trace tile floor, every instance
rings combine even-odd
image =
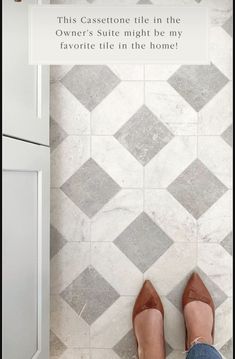
[[[51,290],[51,359],[137,359],[131,324],[131,312],[135,298],[145,277],[152,280],[163,299],[166,313],[165,325],[167,354],[169,359],[183,359],[184,326],[180,305],[180,297],[187,278],[194,269],[198,270],[212,293],[216,304],[216,345],[226,359],[231,358],[232,334],[231,324],[232,226],[232,176],[231,55],[232,39],[231,16],[232,0],[139,0],[139,4],[178,4],[202,6],[209,6],[211,15],[210,46],[212,63],[206,66],[154,65],[51,66]],[[50,3],[110,4],[110,0],[79,0],[75,1],[55,0]],[[113,0],[115,4],[136,4],[136,0]]]

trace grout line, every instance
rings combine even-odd
[[[221,137],[221,135],[219,134],[209,134],[211,135],[201,134],[197,135],[197,133],[195,134],[174,134],[173,132],[174,137],[213,137]],[[179,123],[175,122],[173,123],[169,123],[165,124],[168,126],[175,125],[197,125],[197,123],[195,122],[188,123],[178,122]],[[69,133],[66,138],[70,136],[83,137],[90,137],[90,134],[83,134]],[[115,133],[113,134],[92,134],[92,136],[97,137],[112,137],[116,134]],[[61,145],[59,143],[59,145],[57,147]],[[7,137],[6,135],[5,137]],[[31,141],[30,143],[32,143]],[[46,145],[45,147],[47,147]]]

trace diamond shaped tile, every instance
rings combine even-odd
[[[190,213],[197,219],[209,208],[227,191],[227,187],[211,172],[208,169],[201,161],[197,159],[168,186],[168,190],[188,211]]]
[[[220,243],[227,252],[232,255],[233,253],[233,235],[231,231]]]
[[[66,347],[64,343],[55,335],[53,331],[50,331],[50,355],[51,357],[55,356],[56,357],[62,355],[62,354],[66,349]]]
[[[208,289],[210,292],[212,296],[216,307],[218,307],[227,299],[227,295],[205,274],[201,269],[197,267],[195,270],[200,276]],[[167,297],[175,306],[180,312],[182,308],[181,300],[184,289],[189,278],[191,274],[190,272],[185,278],[181,281],[168,293]]]
[[[56,254],[58,253],[60,249],[62,249],[67,242],[67,241],[62,235],[55,227],[51,225],[50,228],[50,254],[51,258]]]
[[[122,359],[138,359],[138,355],[136,341],[132,328],[113,348],[114,352]]]
[[[61,294],[62,298],[90,325],[112,305],[119,297],[119,295],[113,287],[98,273],[94,267],[90,266],[83,271]]]
[[[172,133],[168,130],[166,126],[158,120],[156,116],[145,106],[142,106],[124,125],[115,135],[115,137],[126,149],[130,151],[135,158],[143,165],[145,165],[167,144],[173,137]]]
[[[228,359],[232,359],[233,357],[233,343],[232,338],[230,339],[224,344],[220,350],[220,351],[225,358]]]
[[[92,111],[113,89],[119,84],[120,80],[109,68],[108,66],[100,65],[76,65],[67,73],[61,81],[66,88],[90,111]]]
[[[146,213],[142,212],[114,241],[115,245],[143,272],[145,272],[167,249],[171,246],[173,242],[160,227],[155,224]]]
[[[231,125],[221,134],[223,135],[221,135],[224,140],[232,147],[233,143],[233,126]]]
[[[233,16],[232,16],[224,23],[223,28],[231,37],[233,34]]]
[[[78,171],[73,174],[62,186],[61,188],[68,197],[90,218],[96,214],[120,189],[119,185],[92,159],[89,159],[86,163],[81,166]]]
[[[50,120],[50,147],[52,152],[67,136],[67,133],[58,125],[56,121],[54,121],[51,117]]]
[[[227,77],[214,65],[212,64],[210,65],[188,65],[182,66],[172,75],[168,81],[173,88],[197,111],[200,111],[225,85],[228,81]]]

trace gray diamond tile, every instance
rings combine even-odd
[[[132,329],[113,347],[114,352],[122,359],[138,359],[138,355],[137,348],[136,340]]]
[[[61,294],[62,298],[90,325],[112,305],[119,297],[119,295],[113,287],[91,266],[83,271]]]
[[[51,225],[50,228],[50,254],[51,258],[58,253],[60,249],[62,249],[67,242],[67,241],[62,235],[55,227]]]
[[[106,65],[76,65],[67,73],[61,81],[66,88],[90,111],[92,111],[113,89],[119,84],[120,80]]]
[[[96,214],[120,189],[120,186],[96,163],[93,159],[89,159],[86,163],[81,166],[78,171],[71,176],[62,186],[61,188],[68,197],[90,218]]]
[[[223,26],[222,26],[225,31],[232,37],[233,35],[233,16],[231,16],[224,24]]]
[[[232,338],[230,339],[224,344],[220,350],[220,351],[225,358],[228,359],[232,359],[233,357],[233,342]]]
[[[223,135],[221,135],[224,140],[232,147],[233,145],[233,125],[231,125],[221,134]]]
[[[195,270],[200,276],[211,294],[213,298],[216,308],[220,306],[227,298],[227,295],[209,278],[201,269],[197,267]],[[191,272],[181,281],[168,293],[167,297],[175,307],[181,311],[182,307],[181,301],[183,292],[185,287],[188,280],[191,275]]]
[[[232,255],[233,253],[233,235],[231,231],[220,243],[227,252]]]
[[[208,169],[201,161],[197,159],[183,172],[179,176],[179,177],[168,186],[168,190],[188,211],[190,213],[197,219],[209,208],[227,191],[227,187],[211,172]]]
[[[51,117],[50,120],[50,147],[52,152],[67,136],[67,133],[58,125],[56,121],[54,121]]]
[[[64,343],[55,335],[53,331],[50,331],[50,356],[54,357],[52,356],[58,357],[62,355],[62,354],[66,349],[66,347]]]
[[[172,134],[162,122],[158,120],[156,116],[144,105],[133,115],[115,135],[115,137],[142,165],[146,165],[173,137]]]
[[[211,64],[212,65],[185,65],[180,67],[168,80],[169,84],[197,111],[200,111],[226,84],[229,80],[227,78],[215,65]]]
[[[153,222],[147,214],[143,212],[115,239],[114,243],[143,273],[171,246],[173,242],[162,229]]]

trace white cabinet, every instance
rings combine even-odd
[[[28,26],[28,4],[50,3],[48,0],[24,0],[20,1],[10,0],[4,0],[3,3],[3,95],[3,134],[41,144],[49,145],[49,68],[46,66],[34,66],[28,64],[28,37],[29,33]]]
[[[49,359],[49,206],[49,149],[50,148],[4,137],[3,142],[3,359]]]

